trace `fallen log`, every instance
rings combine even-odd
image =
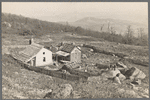
[[[100,69],[105,69],[109,68],[109,65],[99,64],[97,62],[95,66]]]
[[[94,76],[98,76],[100,74],[89,72],[85,72],[78,70],[70,68],[66,65],[65,64],[62,68],[62,69],[67,71],[71,74],[77,75],[85,77]]]
[[[85,47],[93,49],[94,52],[97,53],[102,53],[108,55],[112,55],[113,57],[113,55],[117,56],[121,58],[123,58],[127,56],[129,55],[127,55],[122,53],[118,53],[106,51],[100,49],[94,46],[89,45],[85,45],[84,43],[83,47]]]
[[[128,62],[132,63],[143,66],[148,67],[149,67],[149,62],[138,60],[137,59],[125,58]]]

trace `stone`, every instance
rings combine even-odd
[[[121,94],[135,97],[136,98],[143,98],[137,94],[134,90],[126,90],[122,88],[118,88],[117,90],[118,94]]]
[[[146,77],[145,73],[144,73],[141,71],[139,71],[138,75],[134,78],[139,79],[144,79]]]
[[[94,63],[90,64],[94,66],[95,64]]]
[[[48,90],[46,91],[48,92],[52,92],[54,90],[50,89]]]
[[[131,68],[125,72],[125,76],[129,78],[131,77],[135,79],[144,79],[146,76],[142,71],[137,68],[133,67]]]
[[[81,98],[81,96],[79,92],[77,91],[73,91],[72,93],[72,97],[73,99],[77,99]]]
[[[59,85],[59,87],[54,90],[51,91],[50,89],[48,92],[44,97],[45,98],[60,99],[64,99],[69,98],[73,90],[72,86],[69,84],[61,84],[63,85]]]
[[[146,94],[141,93],[141,96],[145,98],[149,98],[149,95],[144,95]]]
[[[114,82],[120,84],[121,84],[119,77],[114,77]]]
[[[126,79],[126,78],[123,74],[119,73],[119,76],[118,76],[121,82],[122,81]]]
[[[139,90],[139,87],[133,86],[132,88],[137,91]]]
[[[139,87],[139,91],[145,94],[149,94],[149,89],[144,89],[141,87]]]
[[[5,90],[3,91],[7,90],[6,87],[3,87],[2,90]]]
[[[144,89],[144,91],[143,92],[147,94],[149,94],[149,89]]]
[[[42,98],[52,98],[53,94],[52,95],[53,90],[51,89],[49,90],[44,91],[47,92],[45,96]]]
[[[95,50],[91,49],[89,50],[92,52]]]
[[[83,44],[80,44],[81,47],[83,47]]]
[[[136,98],[144,98],[142,97],[138,95],[137,94]]]
[[[115,57],[115,54],[113,54],[111,55]]]
[[[104,76],[108,78],[113,78],[118,74],[121,72],[116,68],[115,70],[110,70],[106,71],[103,73],[101,74]]]
[[[86,68],[84,71],[85,72],[87,72]]]
[[[125,94],[132,96],[136,96],[137,95],[134,90],[127,90],[126,89]]]
[[[125,76],[128,77],[132,76],[132,75],[136,69],[137,68],[133,67],[131,68],[125,72]]]
[[[93,77],[88,77],[87,81],[94,82],[101,81],[101,77],[99,76],[91,76]]]
[[[121,62],[117,62],[116,65],[119,67],[121,67],[127,69],[129,68]]]
[[[134,80],[134,81],[130,83],[140,85],[141,84],[141,80],[140,79],[136,79],[138,80]]]
[[[29,98],[19,95],[15,95],[13,96],[19,99],[27,99]]]
[[[132,89],[138,91],[139,89],[139,87],[136,87],[134,84],[130,83],[130,84],[132,87]]]
[[[72,94],[73,89],[71,85],[69,84],[63,84],[61,85],[60,85],[59,89],[60,89],[58,93],[56,93],[55,97],[61,99],[69,98],[67,97],[70,96],[71,92]]]
[[[124,76],[127,70],[127,69],[122,68],[118,68],[119,72],[120,71]]]
[[[125,90],[121,88],[117,88],[119,89],[117,90],[119,94],[121,94],[125,93]]]
[[[82,54],[82,58],[87,59],[87,58],[86,54]]]
[[[133,78],[135,77],[131,76],[128,78],[133,81],[135,79]]]
[[[15,72],[15,74],[18,74],[18,72]]]

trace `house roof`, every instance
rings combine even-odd
[[[71,52],[74,48],[75,46],[71,44],[66,44],[62,47],[61,51],[68,52],[66,53],[71,53]]]
[[[48,49],[54,53],[58,52],[57,51],[57,48],[53,46],[53,43],[51,42],[41,42],[38,44],[43,45],[43,47]]]
[[[25,62],[29,60],[30,59],[32,59],[30,58],[34,56],[44,47],[38,44],[33,43],[33,44],[30,45],[26,47],[26,49],[20,52],[18,53],[20,54],[14,55],[13,56],[13,57],[21,61]]]
[[[51,46],[50,49],[52,52],[53,53],[55,53],[59,50],[55,47]]]

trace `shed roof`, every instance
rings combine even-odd
[[[75,46],[71,44],[65,44],[61,50],[62,51],[69,53],[71,53],[71,52],[74,48]]]
[[[20,54],[13,55],[14,58],[24,62],[28,61],[31,57],[35,56],[35,55],[44,47],[38,44],[33,43],[33,44],[30,45],[26,47],[26,49],[20,52],[18,53]]]
[[[65,56],[65,57],[69,55],[70,54],[62,51],[59,51],[55,53],[61,56]]]

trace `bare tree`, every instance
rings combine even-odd
[[[131,25],[127,26],[127,38],[132,38],[133,34],[133,30],[131,29]]]
[[[131,25],[127,26],[127,31],[125,35],[126,37],[126,42],[130,44],[130,43],[134,42],[132,41],[133,39],[133,30],[131,29]]]
[[[143,39],[144,29],[145,28],[139,28],[137,29],[138,31],[138,37],[139,39]]]
[[[115,34],[116,31],[115,31],[114,27],[111,26],[110,29],[111,34]]]
[[[101,33],[103,30],[104,24],[102,24],[101,29]]]
[[[110,22],[108,20],[108,32],[110,32]]]

